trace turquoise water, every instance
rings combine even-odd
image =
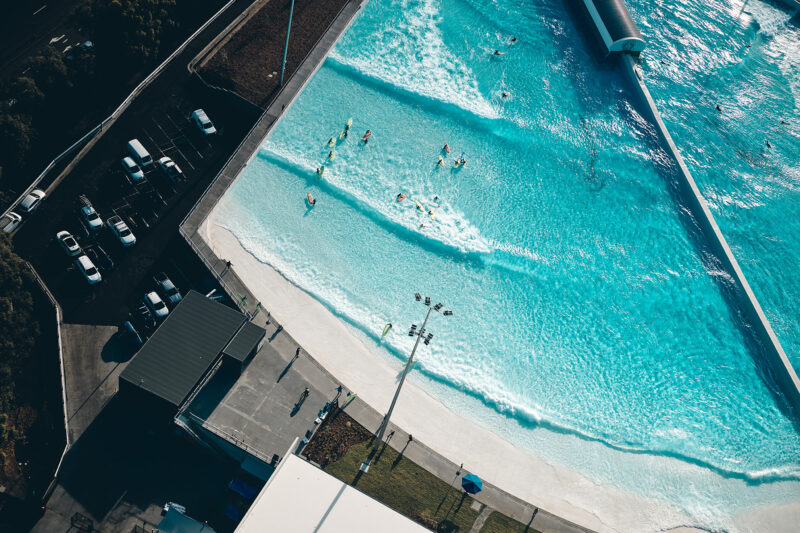
[[[730,515],[756,505],[796,500],[800,486],[800,441],[771,384],[762,375],[759,354],[750,349],[721,288],[725,279],[701,261],[703,249],[671,191],[673,164],[659,147],[617,70],[592,59],[560,1],[547,6],[512,1],[370,1],[219,206],[214,219],[232,231],[247,250],[323,303],[375,345],[385,322],[396,327],[379,348],[386,357],[404,357],[412,346],[404,327],[420,320],[423,309],[412,298],[416,290],[444,302],[456,316],[431,322],[434,341],[419,352],[415,378],[451,408],[465,413],[550,462],[576,469],[594,480],[677,505],[701,525],[727,528]],[[781,81],[777,44],[767,53],[782,28],[767,36],[719,5],[720,26],[708,23],[703,2],[686,0],[674,7],[635,2],[631,11],[660,51],[645,62],[654,95],[663,102],[665,118],[721,219],[722,226],[769,313],[788,352],[793,353],[799,275],[789,271],[798,252],[793,230],[797,217],[781,222],[795,207],[798,137],[768,132],[781,162],[743,163],[717,143],[720,137],[752,156],[758,118],[740,119],[754,109],[736,105],[734,81],[763,88],[753,96],[794,111],[796,133],[800,121]],[[350,116],[354,126],[319,180],[314,171],[329,156],[328,139],[339,133]],[[740,39],[760,41],[760,61],[743,69]],[[704,100],[720,100],[727,111],[720,117],[703,108]],[[445,141],[453,148],[443,169],[435,164]],[[696,50],[684,50],[673,38],[688,35]],[[452,158],[464,152],[468,164],[452,169]],[[747,76],[774,79],[774,85],[760,85]],[[368,145],[358,141],[368,127],[374,133]],[[312,209],[304,204],[307,191],[318,200]],[[409,194],[404,203],[394,201],[399,191]],[[715,77],[707,62],[726,71]],[[436,217],[414,208],[417,200]],[[779,11],[759,4],[770,16]],[[510,53],[492,57],[495,48]]]

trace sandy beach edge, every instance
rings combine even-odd
[[[677,527],[694,522],[678,509],[665,503],[632,494],[616,487],[597,484],[577,472],[550,464],[530,453],[517,447],[489,430],[453,412],[414,383],[410,382],[405,385],[392,419],[395,424],[444,457],[480,474],[482,478],[518,498],[595,531],[650,531],[663,530],[665,523]],[[377,411],[384,412],[390,403],[399,370],[367,348],[346,325],[313,297],[286,279],[272,267],[261,262],[246,250],[229,230],[215,223],[213,210],[198,229],[198,234],[218,256],[230,260],[236,273],[246,284],[252,293],[295,340],[325,369]],[[435,425],[424,422],[436,419]]]

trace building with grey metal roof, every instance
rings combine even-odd
[[[121,374],[119,379],[121,392],[146,393],[163,405],[176,411],[214,368],[228,358],[241,369],[260,348],[266,333],[264,329],[251,323],[247,316],[222,304],[191,290],[176,307],[139,351]]]

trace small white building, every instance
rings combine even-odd
[[[430,533],[427,529],[334,477],[294,454],[287,454],[278,466],[237,527],[236,533],[262,533],[266,531],[294,532],[351,533],[366,531],[379,531],[383,533]]]

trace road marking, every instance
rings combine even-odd
[[[66,35],[64,34],[60,35],[62,36],[51,38],[49,44],[53,44],[60,41],[66,37]]]
[[[32,13],[32,15],[36,15],[46,8],[47,6],[48,5],[44,5]]]

